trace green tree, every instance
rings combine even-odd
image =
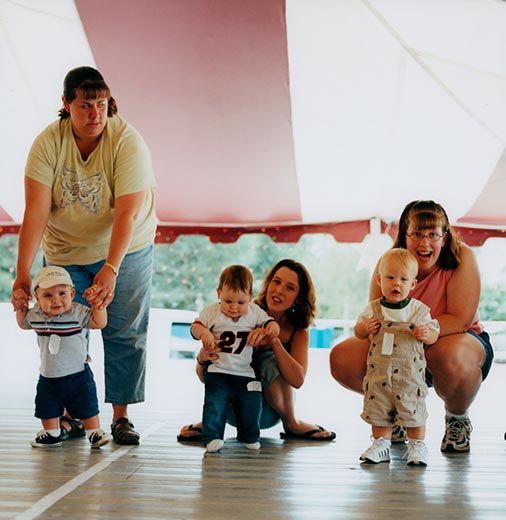
[[[254,292],[257,293],[266,274],[275,263],[283,258],[292,258],[301,262],[307,267],[313,277],[318,297],[319,317],[354,317],[366,302],[369,273],[363,271],[357,272],[355,268],[359,257],[357,249],[345,244],[338,244],[330,235],[307,235],[302,237],[298,243],[276,243],[265,234],[242,236],[237,242],[230,244],[212,244],[205,236],[181,236],[175,243],[157,246],[155,260],[153,306],[195,310],[199,304],[206,305],[216,300],[215,290],[221,270],[228,265],[238,263],[246,265],[252,270],[254,278]]]
[[[480,313],[480,318],[484,320],[489,320],[506,321],[506,287],[502,286],[496,286],[492,287],[486,286],[482,290],[479,309]]]

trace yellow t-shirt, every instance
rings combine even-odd
[[[49,186],[52,190],[52,206],[48,225],[43,236],[42,246],[47,262],[62,265],[76,264],[81,265],[94,263],[107,257],[114,215],[114,201],[117,197],[146,190],[146,200],[137,218],[128,253],[138,251],[153,243],[156,226],[154,199],[155,181],[149,149],[138,132],[118,116],[112,116],[107,122],[97,147],[85,161],[81,158],[72,130],[70,118],[56,121],[47,127],[35,140],[30,151],[25,169],[25,176]]]

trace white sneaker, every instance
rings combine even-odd
[[[403,458],[407,459],[407,465],[415,465],[426,466],[428,461],[428,450],[426,445],[423,440],[413,439],[408,439],[407,450],[403,457]]]
[[[224,443],[225,442],[221,439],[213,439],[213,440],[209,442],[206,446],[207,452],[212,453],[218,452],[223,447]]]
[[[261,446],[260,442],[255,442],[253,443],[244,443],[245,447],[250,450],[259,450]]]
[[[381,437],[376,439],[374,437],[370,437],[373,441],[372,445],[360,456],[360,460],[369,463],[390,462],[390,450],[389,448],[391,443],[390,440],[385,439]]]
[[[111,439],[103,430],[99,429],[98,429],[91,434],[88,439],[91,445],[91,449],[99,448],[104,445],[109,443]]]

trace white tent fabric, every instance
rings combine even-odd
[[[15,2],[0,0],[0,99],[0,133],[2,137],[2,152],[0,156],[0,168],[4,185],[0,191],[0,220],[2,216],[2,208],[16,223],[21,220],[23,208],[23,185],[24,165],[29,148],[35,136],[56,117],[62,90],[62,79],[67,70],[81,63],[93,64],[93,56],[74,2],[65,0],[52,0],[40,2],[36,0],[20,0]]]
[[[442,201],[453,220],[463,217],[486,185],[506,145],[506,5],[500,2],[477,0],[436,0],[424,2],[408,0],[316,1],[292,0],[287,2],[287,25],[293,124],[297,169],[305,221],[331,221],[337,206],[344,220],[368,218],[371,214],[393,220],[406,201],[429,198]],[[506,170],[497,173],[496,186],[506,195]],[[333,194],[335,206],[320,203]],[[336,179],[348,178],[349,182],[334,188]],[[499,221],[506,224],[506,213],[503,208]]]
[[[152,151],[158,183],[157,210],[162,225],[169,229],[191,226],[221,226],[225,235],[235,226],[282,229],[291,225],[303,225],[305,230],[323,223],[368,222],[372,217],[393,223],[407,201],[429,197],[444,204],[453,222],[473,227],[504,230],[506,226],[506,28],[506,2],[495,0],[257,0],[145,0],[43,0],[0,0],[0,94],[9,103],[2,103],[0,122],[3,144],[0,167],[10,189],[0,189],[0,223],[20,223],[23,207],[22,182],[24,161],[33,137],[56,117],[63,76],[73,66],[97,64],[110,85],[123,115],[141,131]]]

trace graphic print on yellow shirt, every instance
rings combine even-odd
[[[81,204],[89,213],[94,214],[98,213],[100,208],[99,202],[100,198],[99,194],[104,176],[103,172],[100,172],[87,178],[80,177],[77,171],[67,170],[64,168],[61,174],[61,182],[60,207],[65,207],[77,203]]]
[[[75,140],[70,119],[56,121],[47,127],[35,140],[30,151],[25,169],[25,176],[51,187],[53,200],[49,221],[43,237],[42,246],[47,261],[58,265],[91,264],[107,257],[114,215],[114,202],[116,198],[142,191],[146,192],[145,202],[137,217],[128,253],[139,251],[153,242],[156,226],[154,202],[155,180],[149,150],[138,132],[118,116],[109,118],[97,146],[84,161]]]

